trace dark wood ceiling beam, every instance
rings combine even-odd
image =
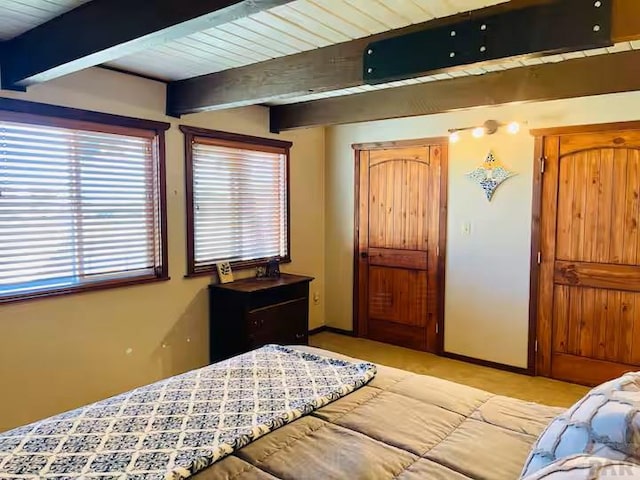
[[[612,7],[612,37],[615,42],[632,41],[640,39],[640,3],[636,0],[614,0]]]
[[[0,78],[2,89],[22,89],[26,86],[45,81],[119,58],[125,55],[133,53],[267,9],[287,3],[292,0],[94,0],[4,43]]]
[[[623,53],[599,55],[561,62],[512,69],[498,72],[374,91],[301,103],[271,107],[271,130],[275,132],[305,127],[333,125],[441,113],[474,107],[489,106],[517,102],[544,101],[640,90],[640,51],[629,51]]]
[[[371,42],[406,34],[429,28],[433,28],[456,23],[473,18],[481,18],[524,7],[548,3],[554,0],[511,0],[511,1],[477,10],[425,22],[355,40],[228,70],[170,83],[168,87],[167,106],[167,114],[174,116],[208,110],[230,108],[251,104],[262,103],[281,97],[299,96],[363,85],[363,50]]]
[[[482,18],[526,7],[549,3],[554,0],[513,0],[501,4],[426,22],[343,43],[216,73],[170,83],[168,88],[167,109],[168,114],[175,116],[209,110],[235,107],[250,104],[263,103],[276,99],[342,89],[363,85],[363,53],[366,46],[371,42],[472,19]],[[640,2],[636,0],[613,0],[612,42],[640,39]]]

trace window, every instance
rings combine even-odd
[[[188,274],[210,273],[217,262],[228,261],[237,268],[255,266],[272,257],[279,257],[281,261],[289,261],[288,171],[290,142],[259,138],[182,126],[181,130],[185,133],[186,158],[188,255]]]
[[[155,124],[156,130],[135,128],[12,112],[0,110],[0,302],[96,288],[163,279],[167,279],[166,245],[165,236],[163,133],[166,124],[142,121]],[[83,116],[116,123],[120,117],[84,111]],[[57,113],[67,114],[79,111],[60,107],[44,107]]]

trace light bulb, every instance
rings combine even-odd
[[[507,125],[507,129],[508,133],[513,134],[517,134],[520,130],[520,125],[518,122],[514,121],[515,122],[512,122]]]
[[[485,131],[484,127],[477,127],[473,129],[472,132],[473,137],[478,138],[480,138],[484,136]]]
[[[449,137],[449,141],[452,143],[457,143],[460,139],[460,135],[458,131],[454,131],[450,133]]]

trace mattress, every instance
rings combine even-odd
[[[378,365],[378,374],[369,384],[346,396],[257,440],[192,477],[198,480],[281,480],[334,479],[462,480],[466,479],[513,480],[518,478],[531,446],[547,424],[564,409],[536,404],[494,394],[440,379]],[[298,347],[322,355],[352,360],[348,357],[310,347]]]

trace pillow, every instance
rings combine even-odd
[[[640,466],[632,463],[625,462],[587,455],[574,455],[557,461],[533,474],[523,479],[526,480],[625,480],[640,479]]]
[[[640,372],[628,374],[596,387],[569,409],[551,422],[536,441],[525,464],[522,474],[523,478],[559,459],[576,454],[586,453],[614,460],[631,462],[640,464]]]

